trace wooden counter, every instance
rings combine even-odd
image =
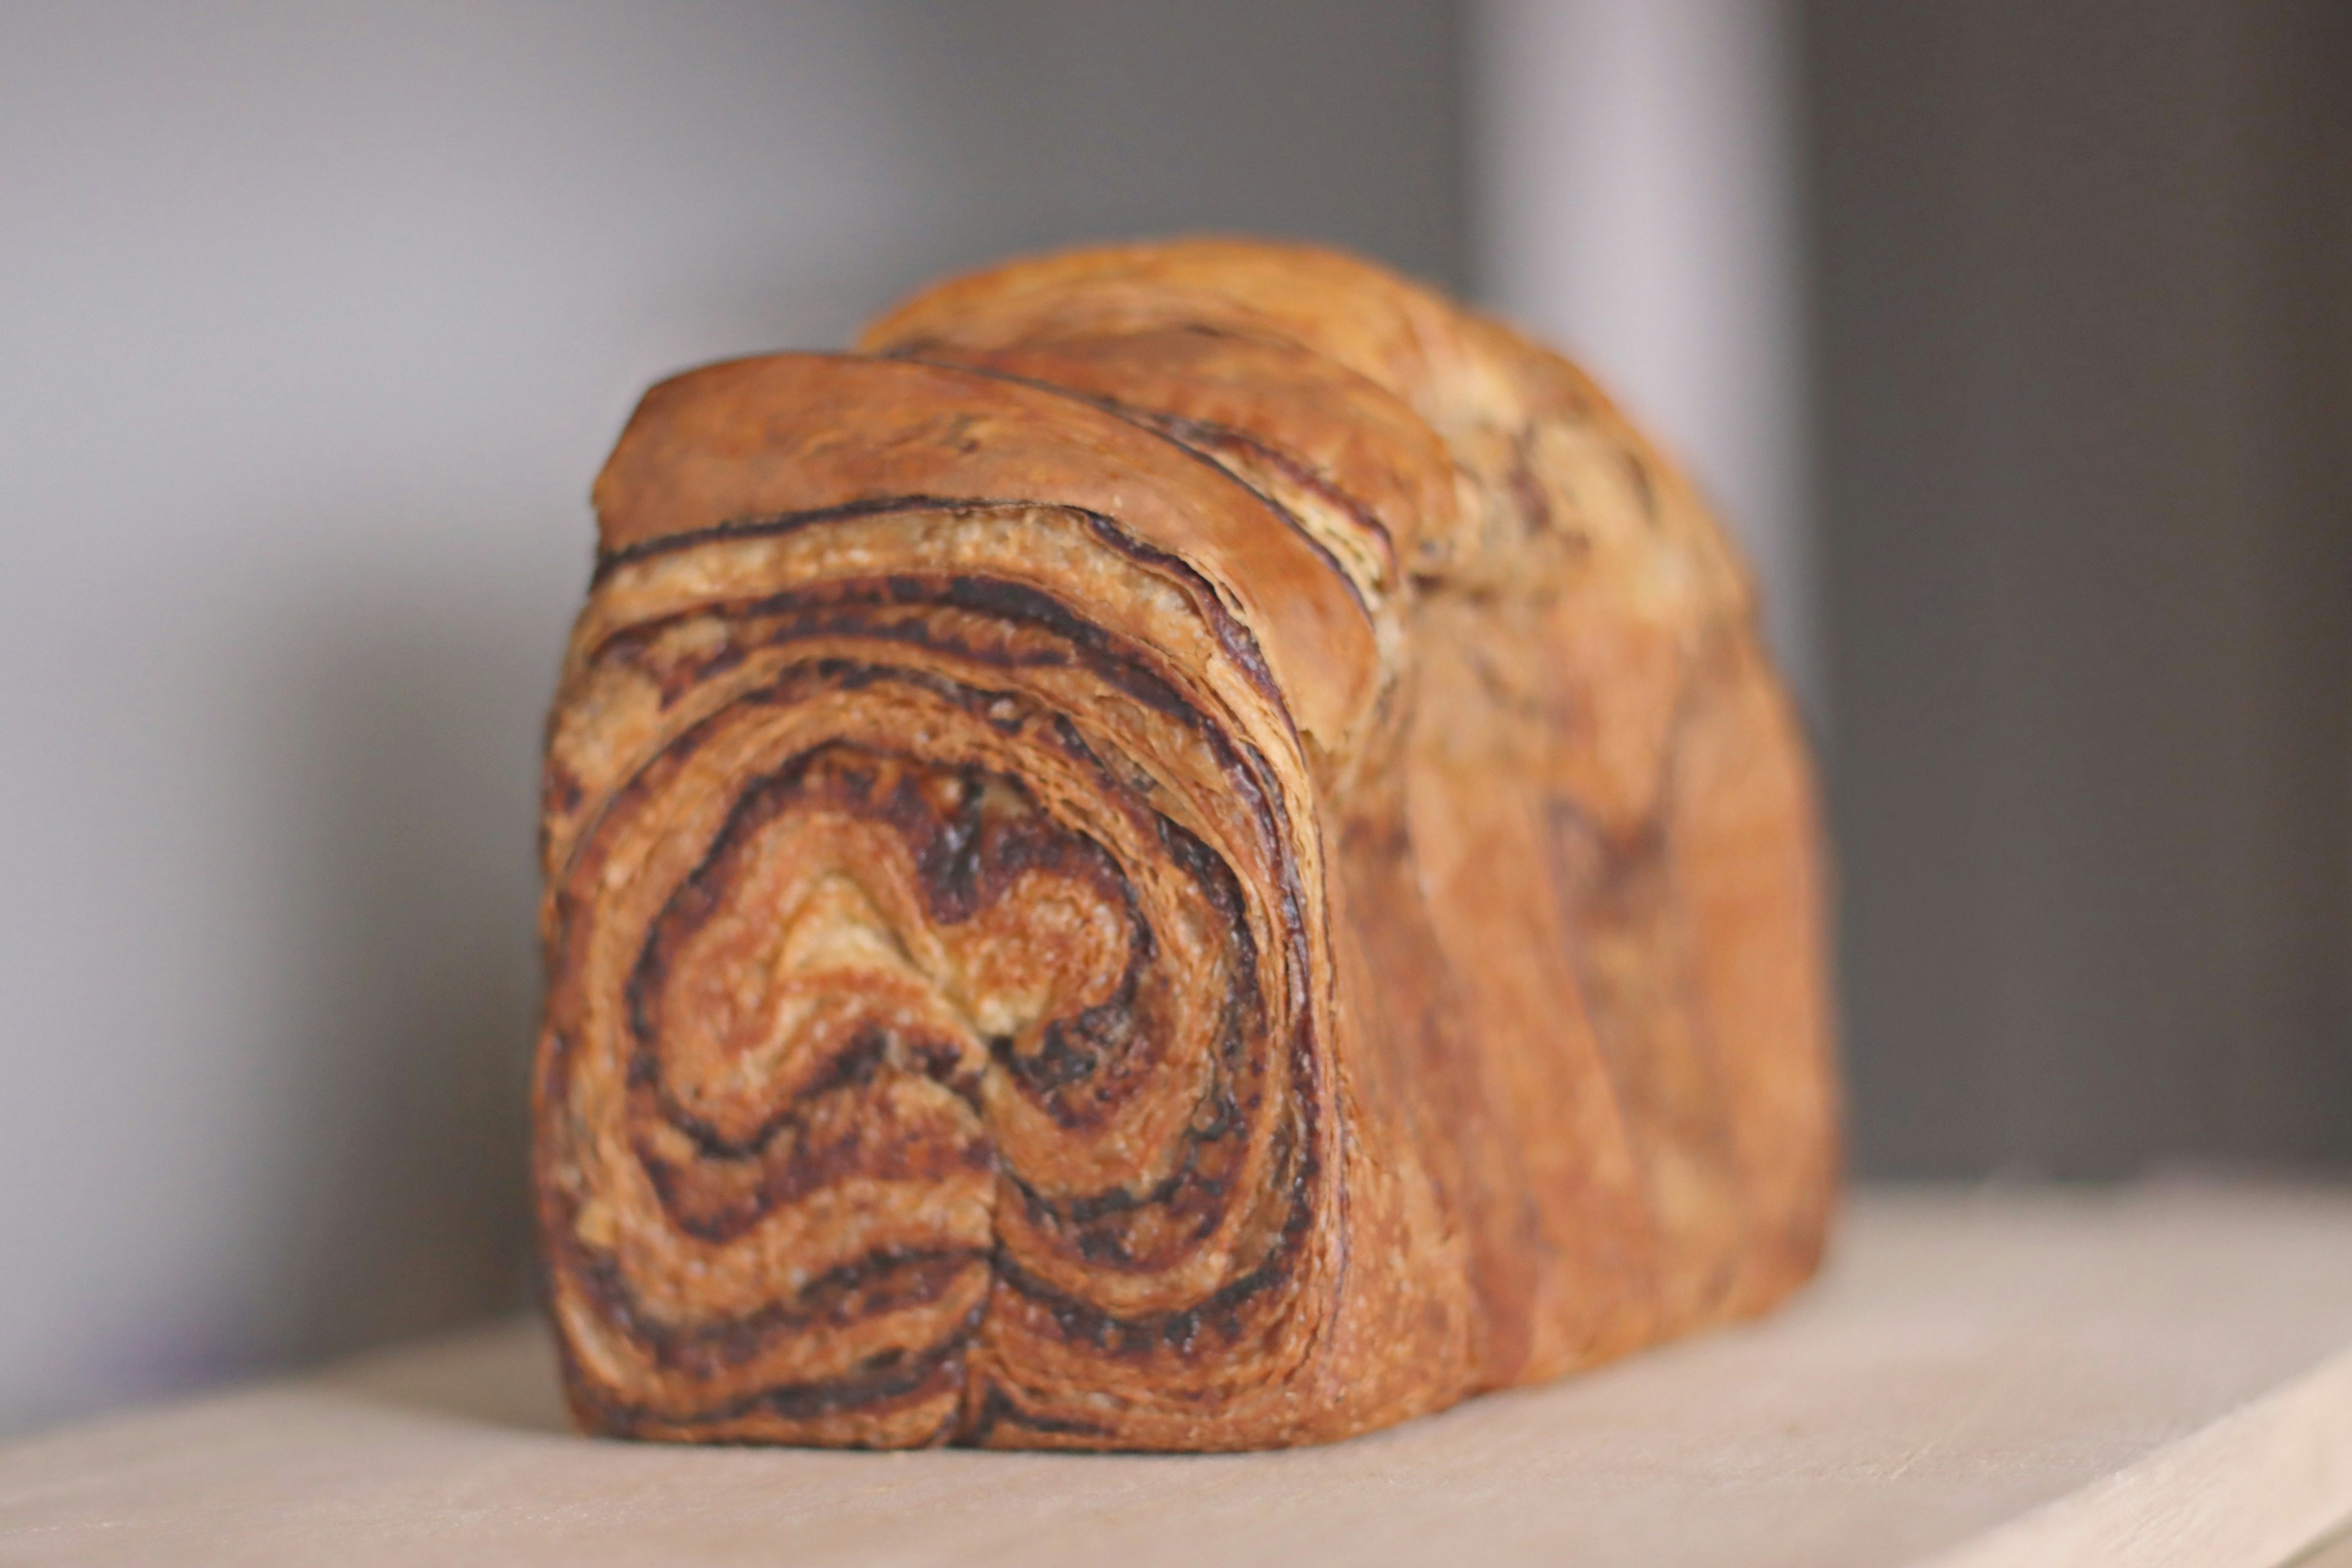
[[[0,1449],[0,1562],[33,1563],[447,1564],[966,1563],[1047,1568],[1061,1564],[1465,1563],[1895,1565],[2154,1564],[2275,1568],[2352,1518],[2352,1191],[2161,1185],[2116,1190],[1877,1191],[1853,1200],[1826,1276],[1783,1313],[1540,1389],[1486,1397],[1445,1414],[1330,1448],[1214,1458],[684,1449],[579,1438],[563,1429],[547,1341],[530,1321],[377,1354],[310,1378],[255,1386],[53,1433]]]

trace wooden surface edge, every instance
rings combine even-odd
[[[2284,1568],[2352,1523],[2352,1351],[2347,1349],[2280,1388],[2117,1472],[2058,1499],[1960,1547],[1932,1556],[1921,1568]]]
[[[2306,1553],[2294,1559],[2290,1568],[2352,1568],[2352,1521],[2347,1521],[2345,1528],[2331,1535]]]

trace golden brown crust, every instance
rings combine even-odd
[[[854,356],[784,355],[709,367],[650,392],[597,486],[604,557],[551,720],[544,845],[551,985],[535,1092],[541,1226],[574,1411],[591,1427],[655,1437],[1224,1449],[1326,1440],[1591,1362],[1778,1300],[1818,1258],[1836,1167],[1814,806],[1800,733],[1757,645],[1744,576],[1688,488],[1565,362],[1361,262],[1303,248],[1198,240],[1047,257],[940,286],[883,319]]]

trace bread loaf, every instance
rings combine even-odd
[[[571,1401],[583,1427],[640,1437],[845,1445],[1232,1450],[1330,1440],[1605,1359],[1775,1302],[1815,1266],[1833,1198],[1837,1154],[1817,812],[1799,725],[1759,647],[1747,575],[1689,486],[1574,367],[1503,328],[1362,262],[1305,247],[1204,240],[1095,249],[1015,263],[930,289],[876,322],[855,354],[772,354],[696,369],[648,392],[596,486],[601,555],[549,724],[543,827],[549,993],[534,1082],[538,1219]]]

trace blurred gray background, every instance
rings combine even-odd
[[[586,485],[641,386],[686,363],[766,347],[838,344],[865,315],[928,277],[1026,247],[1206,226],[1327,238],[1487,300],[1580,352],[1686,458],[1744,535],[1769,590],[1772,635],[1821,737],[1841,836],[1854,1156],[1869,1174],[2118,1176],[2183,1160],[2312,1168],[2352,1163],[2352,26],[2327,0],[1228,0],[295,5],[198,9],[152,1],[0,8],[0,659],[1,986],[10,1090],[0,1108],[0,1428],[453,1324],[525,1299],[522,1092],[536,992],[531,854],[538,721],[590,558]]]
[[[1977,0],[1892,5],[1838,0],[1803,13],[1818,420],[1833,786],[1843,863],[1846,1005],[1855,1155],[1865,1171],[2115,1175],[2158,1160],[2296,1165],[2352,1161],[2352,7],[2336,0]]]

